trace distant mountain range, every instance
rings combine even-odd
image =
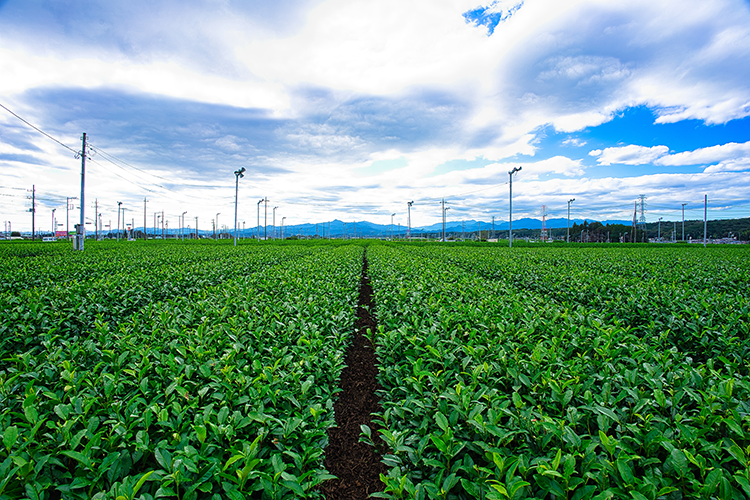
[[[353,236],[362,237],[379,237],[404,236],[408,230],[404,225],[377,224],[367,221],[347,222],[336,220],[318,223],[310,223],[284,226],[283,231],[284,237],[297,236],[312,236],[340,238]],[[491,222],[472,220],[460,221],[446,221],[446,233],[486,231],[492,230],[493,226]],[[513,221],[513,230],[530,229],[541,229],[542,221],[537,219],[523,218]],[[412,235],[427,234],[436,234],[442,232],[442,222],[430,225],[412,227]],[[282,237],[282,229],[279,225],[275,229],[270,225],[266,228],[260,226],[260,237],[270,239]],[[566,218],[547,219],[547,229],[567,227],[568,222]],[[258,227],[238,231],[238,235],[244,238],[255,238],[258,234]],[[497,221],[494,225],[495,231],[507,231],[509,227],[508,221]],[[621,224],[630,225],[632,221],[620,220],[600,221],[604,224]],[[595,222],[587,219],[570,219],[570,225],[583,223],[584,221]],[[210,236],[214,234],[212,230],[199,230],[200,236]],[[225,229],[220,232],[225,238],[228,234],[233,236],[233,229]],[[178,235],[180,230],[171,228],[167,231],[170,236]],[[153,233],[149,229],[149,237]],[[142,227],[135,230],[142,231]]]

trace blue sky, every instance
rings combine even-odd
[[[750,217],[750,3],[744,0],[678,1],[525,0],[379,1],[350,0],[251,2],[230,1],[98,1],[0,0],[0,103],[73,149],[80,149],[80,134],[86,132],[94,149],[87,173],[86,211],[90,217],[96,199],[105,224],[116,221],[118,200],[138,222],[143,220],[143,198],[148,198],[147,220],[162,210],[174,228],[182,211],[206,229],[219,212],[221,225],[232,225],[235,170],[245,166],[248,174],[240,181],[239,220],[254,226],[258,200],[267,196],[289,224],[337,219],[385,223],[406,221],[406,202],[413,200],[412,223],[423,226],[440,221],[439,200],[445,197],[451,219],[508,220],[508,171],[522,165],[513,182],[514,218],[539,217],[544,204],[551,217],[563,217],[571,197],[576,218],[629,220],[638,194],[647,195],[647,220],[679,220],[681,203],[688,203],[686,217],[701,218],[703,197],[709,195],[709,218]],[[40,201],[37,212],[42,228],[65,211],[65,197],[80,196],[80,163],[73,154],[0,108],[0,217],[22,231],[30,229],[28,190],[35,184]]]

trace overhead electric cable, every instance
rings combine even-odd
[[[11,110],[2,104],[0,102],[0,106],[18,119],[38,132],[42,134],[60,145],[64,147],[75,154],[79,154],[79,152],[63,143],[59,140],[35,126]]]

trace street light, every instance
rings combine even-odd
[[[119,243],[119,239],[120,233],[119,235],[120,223],[120,214],[122,202],[117,201],[118,209],[118,215],[117,234],[117,240]]]
[[[257,240],[260,241],[260,234],[259,215],[259,207],[262,202],[263,204],[264,199],[262,199],[258,201],[257,206]]]
[[[272,239],[276,239],[276,235],[275,216],[276,211],[279,207],[277,206],[275,207],[273,207],[273,230]]]
[[[663,219],[663,217],[659,217],[658,222],[658,235],[657,240],[660,241],[661,241],[660,230],[660,226],[661,222]]]
[[[234,172],[236,178],[235,201],[235,218],[234,241],[234,246],[238,245],[237,244],[237,223],[238,201],[238,182],[240,177],[244,177],[244,173],[246,170],[244,166],[241,169]]]
[[[410,213],[410,209],[412,206],[414,202],[413,201],[409,201],[408,203],[407,201],[407,208],[408,212],[407,221],[408,226],[407,231],[407,236],[409,241],[411,241],[411,232]]]
[[[447,209],[448,210],[452,207],[444,207],[443,210],[443,242],[445,242],[447,241],[446,236],[446,230],[445,225]]]
[[[519,166],[508,172],[509,176],[509,190],[510,188],[509,195],[509,247],[512,248],[512,182],[513,174],[522,170],[522,167]]]
[[[569,235],[570,228],[570,204],[575,201],[575,198],[568,200],[567,205],[567,232],[566,243],[570,243],[569,242],[570,233]]]

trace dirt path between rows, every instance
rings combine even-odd
[[[367,330],[376,331],[376,323],[374,317],[369,313],[373,310],[372,289],[367,273],[368,266],[365,249],[354,339],[346,353],[345,362],[346,366],[341,375],[339,398],[334,406],[336,426],[328,430],[329,444],[325,451],[324,465],[337,479],[328,481],[321,486],[327,500],[365,500],[371,493],[384,490],[384,486],[379,477],[381,473],[387,473],[386,467],[381,462],[381,458],[372,447],[358,441],[361,433],[360,425],[364,424],[373,429],[373,441],[377,443],[380,439],[372,423],[371,413],[380,411],[379,401],[375,393],[379,387],[376,380],[377,371],[377,361],[372,343],[366,336]]]

